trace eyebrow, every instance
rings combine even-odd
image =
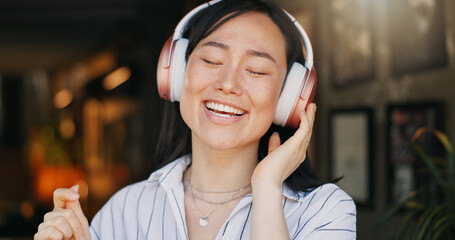
[[[220,48],[226,50],[228,50],[230,47],[229,46],[222,43],[213,41],[210,41],[205,43],[201,46],[203,47],[206,46],[210,46]]]
[[[260,57],[268,59],[276,63],[275,59],[269,54],[265,52],[261,51],[253,50],[254,49],[250,49],[246,51],[248,55]],[[206,46],[210,46],[220,48],[224,50],[228,50],[231,48],[227,45],[219,42],[212,41],[208,41],[202,45],[202,47]]]
[[[258,57],[262,57],[270,60],[274,62],[275,63],[276,63],[275,59],[269,54],[265,52],[253,50],[251,49],[250,48],[247,52],[248,55],[256,56]]]

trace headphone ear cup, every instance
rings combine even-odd
[[[159,93],[160,97],[166,100],[175,101],[179,101],[183,87],[184,77],[186,69],[186,61],[185,57],[188,44],[188,39],[183,38],[178,40],[174,42],[174,46],[171,50],[172,39],[172,35],[166,42],[163,47],[158,61],[157,74],[157,86]],[[170,56],[170,66],[168,66],[169,60]]]
[[[170,75],[171,83],[170,90],[171,96],[170,100],[174,102],[175,101],[180,101],[181,95],[183,89],[185,72],[186,72],[186,52],[188,45],[189,40],[184,38],[183,38],[176,41],[174,51],[172,56],[170,70],[171,70]]]
[[[274,120],[273,122],[278,125],[294,128],[298,127],[300,120],[300,112],[304,109],[313,101],[316,88],[316,73],[313,66],[311,72],[301,64],[296,62],[292,66],[288,73],[282,89],[275,114]],[[305,81],[308,73],[309,75],[307,80],[305,84]]]
[[[301,93],[297,97],[296,102],[289,116],[285,125],[287,127],[298,128],[300,121],[300,112],[307,109],[308,105],[313,102],[316,91],[317,85],[317,80],[315,68],[313,67],[309,73],[307,69],[305,73],[306,74],[310,74],[305,84],[302,84],[301,90],[298,92]],[[303,79],[307,76],[305,75]]]
[[[173,36],[171,36],[165,43],[162,49],[158,60],[157,71],[157,87],[159,94],[160,98],[167,100],[170,100],[170,83],[171,85],[170,78],[170,72],[168,64],[169,62],[169,58],[172,53],[170,54],[171,49],[170,49]]]
[[[293,63],[293,64],[287,75],[285,80],[283,86],[278,102],[274,118],[274,123],[284,127],[296,101],[299,97],[299,91],[302,84],[305,72],[305,68],[302,64],[298,63]]]

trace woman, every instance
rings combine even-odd
[[[195,13],[185,28],[184,35],[189,39],[186,54],[186,69],[179,104],[170,104],[165,112],[157,159],[166,162],[172,161],[151,175],[148,180],[131,185],[117,192],[94,217],[90,228],[78,202],[78,187],[56,190],[54,194],[54,210],[46,215],[34,239],[152,239],[354,239],[356,235],[356,215],[355,206],[351,198],[334,184],[324,184],[314,179],[306,158],[306,150],[311,136],[316,108],[316,104],[309,104],[307,109],[299,112],[300,124],[295,132],[272,124],[284,82],[293,62],[304,63],[301,37],[289,17],[279,8],[272,4],[253,0],[223,0]],[[286,141],[281,145],[280,136]]]

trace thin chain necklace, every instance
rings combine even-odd
[[[200,189],[198,189],[193,186],[192,185],[190,181],[189,171],[187,171],[188,173],[184,175],[184,186],[189,186],[186,188],[190,191],[188,191],[192,197],[192,201],[194,206],[196,207],[200,214],[199,220],[199,224],[202,228],[208,225],[210,215],[220,208],[222,206],[228,203],[238,199],[246,195],[246,193],[235,197],[234,196],[239,193],[246,189],[246,188],[250,186],[250,184],[247,185],[239,189],[231,191],[207,191]],[[226,200],[218,202],[210,201],[202,198],[194,194],[193,189],[194,189],[203,193],[234,193]],[[207,214],[204,215],[196,202],[195,198],[196,198],[210,204],[217,205],[217,207],[215,208]]]
[[[191,193],[192,197],[213,205],[222,205],[227,203],[241,198],[245,196],[247,193],[239,195],[239,196],[234,197],[235,195],[235,194],[226,199],[227,200],[221,201],[211,201],[203,198],[195,194],[194,193],[191,189],[190,192],[191,190],[190,195]]]
[[[249,187],[252,184],[250,183],[240,188],[235,190],[225,191],[210,191],[204,190],[192,185],[191,181],[192,180],[188,179],[189,186],[193,189],[191,190],[195,190],[202,193],[216,193],[220,194],[225,193],[234,193],[234,194],[242,191]]]

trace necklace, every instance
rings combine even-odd
[[[188,179],[189,186],[194,190],[195,190],[202,193],[216,193],[220,194],[225,193],[234,193],[234,194],[242,191],[249,187],[252,184],[250,183],[240,188],[235,190],[225,191],[210,191],[204,190],[192,185],[191,181],[192,180]]]
[[[203,198],[197,195],[191,190],[191,193],[192,197],[213,205],[222,205],[232,201],[236,200],[245,196],[247,194],[242,194],[238,196],[234,197],[235,194],[226,199],[227,200],[221,201],[211,201]]]
[[[184,175],[184,186],[186,186],[189,191],[188,191],[192,197],[193,204],[200,214],[199,219],[199,224],[202,228],[209,224],[209,219],[210,215],[224,205],[228,203],[238,199],[246,195],[246,193],[240,195],[236,197],[233,197],[237,194],[248,188],[251,185],[249,184],[236,190],[228,191],[206,191],[195,187],[191,184],[190,180],[189,171],[186,172],[188,173]],[[204,199],[196,195],[193,190],[196,190],[202,193],[222,194],[225,193],[234,193],[225,200],[217,202]],[[195,198],[210,204],[217,205],[216,207],[207,214],[203,214],[200,208],[196,202]]]
[[[192,201],[194,205],[198,210],[200,214],[199,219],[199,224],[201,227],[205,227],[208,225],[209,221],[209,216],[218,209],[225,204],[220,204],[215,208],[207,214],[205,216],[202,212],[197,204],[195,200],[195,197],[191,190],[190,189],[190,193],[192,197]]]

